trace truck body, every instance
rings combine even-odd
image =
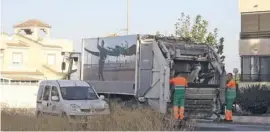
[[[221,106],[225,103],[224,97],[226,76],[225,67],[215,49],[215,48],[205,44],[199,44],[189,43],[185,41],[174,38],[153,36],[154,35],[128,35],[126,36],[119,36],[96,38],[84,38],[82,41],[82,52],[77,61],[77,71],[72,73],[70,79],[80,79],[88,82],[93,85],[98,93],[119,94],[133,96],[141,103],[146,103],[154,109],[162,113],[167,113],[172,100],[172,90],[168,80],[176,74],[187,77],[188,85],[186,95],[185,107],[187,112],[203,113],[210,117],[213,113],[218,113],[223,110]]]

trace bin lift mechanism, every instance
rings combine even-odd
[[[169,78],[174,76],[174,74],[179,74],[183,76],[187,76],[188,83],[188,87],[186,93],[186,100],[185,106],[187,111],[203,111],[209,114],[216,114],[219,118],[219,114],[225,101],[224,95],[225,91],[226,73],[224,63],[221,62],[225,59],[219,57],[219,56],[213,47],[206,44],[189,44],[185,41],[176,40],[176,38],[160,37],[149,35],[145,35],[140,38],[140,44],[139,53],[138,76],[137,87],[138,91],[137,95],[142,102],[148,99],[148,103],[153,107],[157,109],[162,113],[167,113],[167,102],[170,102],[170,93]],[[143,65],[144,62],[150,62],[153,61],[152,68],[152,72],[155,69],[160,69],[160,74],[144,74],[146,68]],[[153,81],[150,89],[142,90],[146,87],[143,82],[149,77],[151,77]],[[156,94],[158,89],[160,91],[159,100],[159,107],[154,105],[158,103],[151,98]],[[156,89],[151,91],[155,86],[157,81],[161,84]],[[152,47],[152,52],[146,50],[144,49],[149,49],[148,46]],[[156,76],[160,76],[160,79],[155,81]],[[143,61],[148,58],[152,58],[148,61]],[[148,56],[153,53],[152,57]],[[144,94],[140,94],[141,91]]]

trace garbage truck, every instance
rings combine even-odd
[[[172,93],[169,81],[175,74],[181,75],[187,77],[188,85],[186,92],[185,109],[186,112],[195,112],[205,116],[212,116],[223,111],[223,106],[225,101],[224,97],[226,80],[226,73],[224,63],[216,51],[215,47],[208,44],[201,44],[189,42],[179,38],[171,37],[161,37],[154,35],[145,35],[137,34],[135,35],[116,36],[95,38],[86,38],[82,39],[81,49],[81,53],[74,53],[62,54],[65,59],[62,64],[62,69],[65,69],[65,63],[69,63],[68,71],[69,79],[74,80],[82,80],[86,81],[95,87],[96,91],[100,94],[111,94],[133,96],[138,102],[148,105],[161,113],[167,113],[172,102]]]

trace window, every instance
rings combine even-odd
[[[94,100],[98,99],[98,97],[96,93],[93,89],[92,87],[80,86],[73,86],[69,87],[63,87],[59,88],[61,89],[61,94],[63,99],[66,100]]]
[[[242,57],[242,73],[245,74],[250,74],[250,66],[251,58],[249,57]]]
[[[241,59],[241,77],[241,81],[259,81],[257,82],[264,81],[270,81],[270,56],[242,56]]]
[[[57,87],[53,86],[51,92],[51,98],[53,96],[57,96],[58,98],[58,102],[59,100],[59,93]]]
[[[56,58],[55,60],[56,56],[55,54],[47,54],[47,64],[50,65],[54,65],[56,61]]]
[[[44,89],[44,85],[41,85],[38,91],[38,100],[42,100],[42,94]]]
[[[13,53],[12,59],[12,63],[17,65],[22,64],[22,53]]]
[[[245,13],[241,15],[241,31],[240,38],[242,39],[259,38],[270,38],[270,22],[269,24],[270,17],[270,12],[263,12],[258,13]]]
[[[43,95],[43,100],[48,101],[49,99],[50,91],[51,87],[47,85],[46,87],[45,85],[45,89]]]

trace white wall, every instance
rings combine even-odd
[[[1,84],[0,86],[1,92],[1,105],[3,104],[13,108],[35,108],[36,106],[36,95],[38,90],[38,86],[17,85],[5,85]]]

